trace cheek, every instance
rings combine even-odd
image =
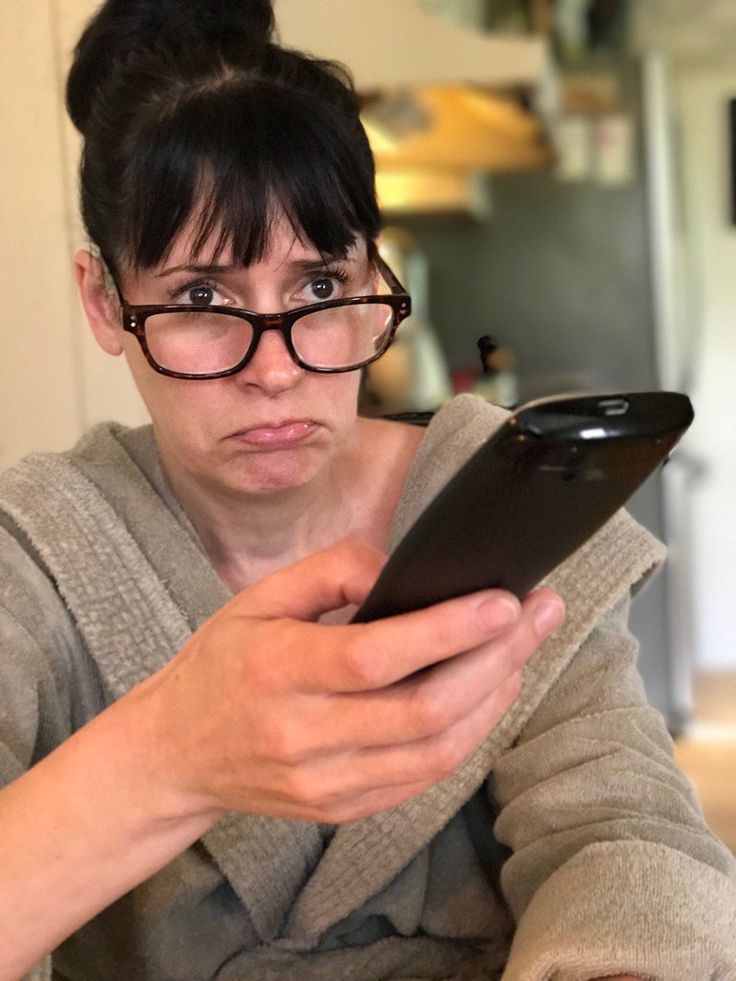
[[[360,371],[353,371],[340,374],[322,376],[320,380],[327,383],[332,395],[346,401],[357,401],[361,378]]]
[[[315,387],[320,393],[315,397],[325,406],[325,410],[340,428],[348,429],[353,425],[357,416],[358,397],[360,386],[360,371],[342,374],[318,376],[314,376],[318,383]]]
[[[125,343],[124,353],[136,387],[154,423],[159,431],[183,432],[195,428],[191,425],[206,415],[208,405],[214,402],[216,397],[207,382],[191,382],[167,377],[158,373],[151,368],[137,342],[132,338],[133,344]]]
[[[123,336],[123,353],[136,386],[147,405],[146,393],[152,389],[152,381],[156,381],[157,375],[147,362],[144,354],[137,339],[127,332]]]

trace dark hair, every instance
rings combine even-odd
[[[272,40],[274,20],[270,0],[107,0],[89,23],[77,45],[66,91],[68,112],[84,139],[80,173],[81,212],[88,234],[110,266],[153,267],[166,257],[176,236],[193,219],[195,254],[217,232],[214,260],[231,244],[235,261],[247,266],[264,255],[276,209],[283,209],[297,233],[326,255],[344,255],[360,233],[373,242],[380,228],[373,161],[350,76],[342,66],[277,46]]]

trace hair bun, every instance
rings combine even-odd
[[[133,55],[143,56],[147,50],[168,51],[174,57],[180,55],[198,63],[203,56],[216,54],[228,63],[244,64],[267,44],[275,30],[272,0],[106,0],[86,27],[75,49],[74,61],[67,82],[67,107],[72,121],[81,133],[85,131],[96,96],[112,73]]]

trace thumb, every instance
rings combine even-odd
[[[347,539],[337,544],[317,552],[268,576],[235,596],[228,605],[231,612],[237,615],[268,619],[287,618],[314,621],[322,614],[349,604],[361,604],[370,591],[386,560],[386,556],[379,550],[357,539]]]

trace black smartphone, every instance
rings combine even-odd
[[[603,395],[562,396],[534,401],[518,409],[466,462],[435,497],[399,543],[352,622],[364,622],[420,608],[443,600],[488,588],[501,588],[522,597],[605,523],[664,461],[694,418],[692,406],[686,395],[672,392],[639,392]]]

